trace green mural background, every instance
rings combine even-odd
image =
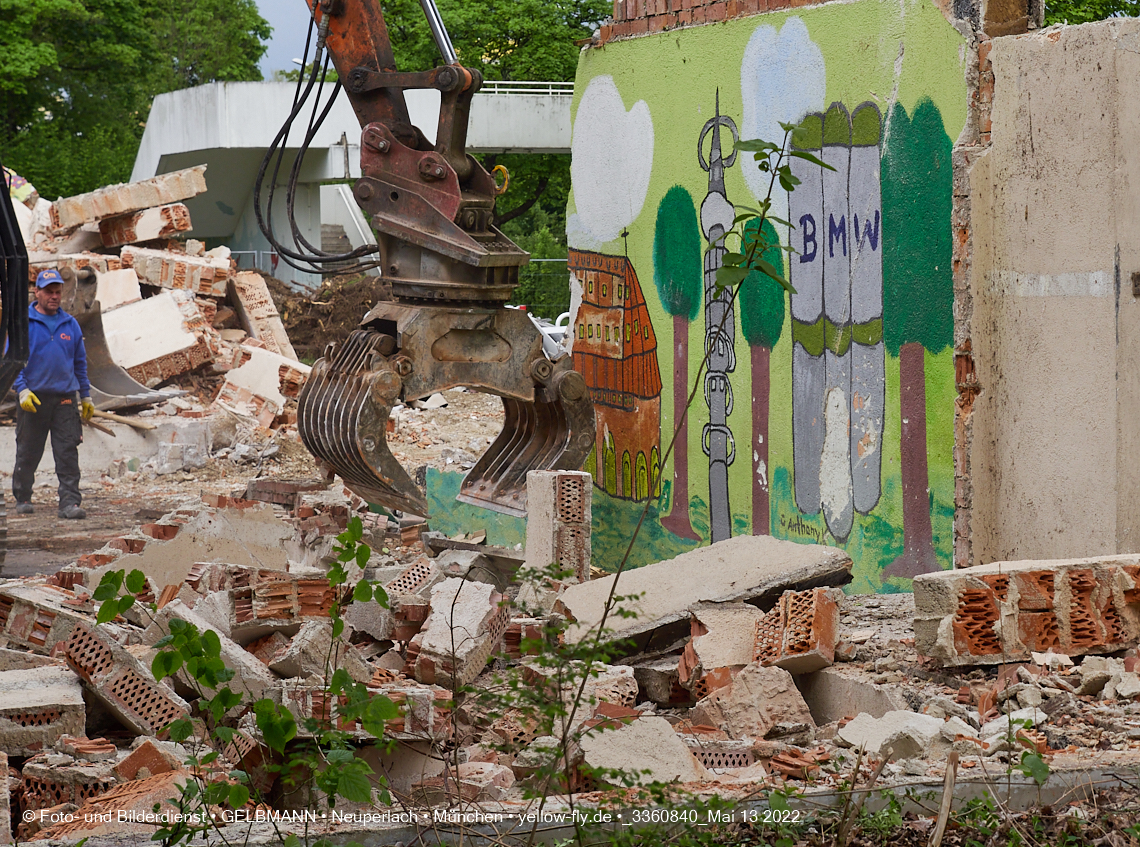
[[[948,328],[952,328],[949,242],[950,219],[949,145],[965,125],[967,106],[964,40],[931,2],[864,0],[768,14],[611,43],[582,51],[572,108],[576,117],[586,88],[597,78],[611,77],[626,110],[647,107],[652,120],[652,141],[623,152],[625,157],[652,157],[644,204],[619,235],[591,248],[605,254],[628,257],[640,279],[659,345],[661,446],[663,452],[674,431],[674,327],[688,326],[688,382],[695,378],[704,350],[704,319],[675,321],[676,305],[667,312],[653,280],[658,207],[668,192],[687,192],[698,208],[710,190],[709,175],[697,162],[696,145],[703,125],[718,113],[742,123],[741,63],[747,44],[759,26],[780,30],[793,18],[801,21],[823,58],[827,76],[823,106],[840,101],[850,110],[869,100],[882,112],[884,336],[887,342],[880,499],[869,514],[857,514],[843,546],[855,562],[852,593],[910,590],[904,568],[887,569],[904,554],[900,397],[900,343],[918,341],[924,392],[930,534],[937,567],[950,568],[952,543],[954,366]],[[764,334],[777,339],[769,358],[767,490],[771,535],[796,541],[836,544],[820,512],[805,515],[797,506],[792,489],[792,317],[785,307],[782,328],[764,327]],[[701,445],[701,428],[709,413],[699,392],[687,424],[689,518],[695,541],[669,531],[660,523],[673,506],[673,460],[662,468],[662,496],[651,502],[649,517],[630,558],[634,565],[663,560],[709,539],[709,464]],[[740,307],[736,308],[736,367],[730,376],[736,401],[728,418],[739,452],[729,470],[732,534],[753,533],[753,355],[747,339],[756,336],[755,320],[742,327]],[[608,571],[620,562],[645,503],[612,497],[594,488],[593,562]],[[452,475],[429,475],[435,529],[462,531],[454,503],[449,504]],[[490,540],[513,545],[522,541],[523,522],[488,513],[463,516],[489,527]],[[755,205],[741,168],[754,165],[748,154],[724,170],[724,194],[735,205]],[[913,171],[922,144],[936,144],[947,168],[924,179]],[[622,167],[620,161],[581,161],[575,148],[577,181],[585,169]],[[939,257],[944,242],[945,252],[937,267],[917,267],[923,251]],[[582,206],[572,194],[568,212],[572,217]],[[721,132],[726,157],[733,140]],[[911,218],[900,232],[899,213]],[[941,120],[941,137],[931,122]]]

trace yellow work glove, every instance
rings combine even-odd
[[[87,422],[94,416],[95,408],[93,403],[90,397],[81,398],[80,412],[82,421]]]
[[[19,394],[19,405],[25,411],[31,413],[37,412],[37,407],[42,404],[38,397],[29,389],[24,389]]]

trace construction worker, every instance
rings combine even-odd
[[[19,515],[34,512],[31,499],[35,472],[42,457],[46,441],[50,433],[58,483],[58,517],[65,519],[83,519],[87,515],[81,504],[78,446],[82,439],[82,421],[90,420],[94,412],[87,372],[86,354],[81,330],[76,320],[61,309],[63,279],[58,271],[50,269],[39,272],[36,279],[35,302],[29,305],[29,360],[14,382],[19,398],[16,434],[16,457],[13,472],[13,490]]]

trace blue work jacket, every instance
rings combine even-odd
[[[91,389],[88,378],[86,353],[81,329],[74,317],[60,310],[57,314],[59,319],[53,334],[49,328],[46,315],[39,314],[34,303],[29,306],[29,362],[16,378],[15,387],[17,392],[29,389],[34,393],[41,392],[63,394],[79,391],[81,397],[89,397]]]

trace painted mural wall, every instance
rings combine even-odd
[[[864,0],[774,13],[614,42],[582,52],[575,91],[572,178],[568,225],[570,267],[582,301],[574,323],[573,359],[592,389],[598,416],[595,447],[584,468],[594,474],[594,564],[615,567],[647,502],[651,511],[631,560],[640,565],[739,534],[760,534],[845,547],[855,562],[854,592],[907,590],[915,574],[950,567],[954,491],[951,224],[951,145],[966,121],[965,42],[932,2]],[[741,206],[752,206],[768,192],[768,178],[736,144],[743,139],[781,140],[780,122],[803,122],[792,143],[826,161],[834,171],[796,159],[797,191],[775,193],[773,212],[792,226],[764,224],[792,252],[769,251],[797,291],[789,297],[769,278],[752,275],[734,302],[713,284],[724,250],[717,245]],[[694,399],[670,456],[665,457],[691,391]]]

